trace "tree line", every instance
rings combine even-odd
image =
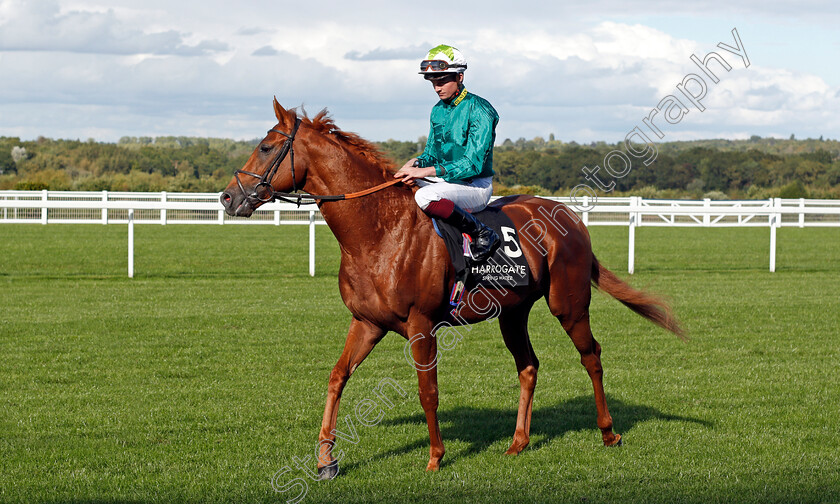
[[[25,142],[13,137],[0,137],[0,189],[216,192],[226,186],[235,170],[242,167],[259,140],[239,141],[224,139],[187,137],[124,137],[117,143],[42,138]],[[710,197],[716,199],[766,198],[775,196],[790,197],[840,198],[840,141],[821,139],[779,139],[754,136],[747,140],[704,140],[656,144],[656,158],[648,166],[637,159],[626,176],[614,180],[616,185],[612,195],[632,194],[652,198],[687,198]],[[622,144],[562,142],[552,135],[548,138],[505,140],[494,148],[495,190],[497,194],[523,193],[549,195],[567,195],[574,186],[585,182],[583,168],[603,165],[606,154],[622,148]],[[417,142],[389,140],[377,144],[397,165],[422,152],[426,138],[421,136]]]

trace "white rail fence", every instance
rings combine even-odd
[[[159,193],[46,191],[0,191],[0,223],[128,224],[128,277],[134,277],[134,224],[299,225],[309,225],[309,272],[315,276],[315,225],[325,224],[316,208],[298,207],[293,204],[276,202],[264,205],[249,219],[226,216],[217,193]],[[584,211],[578,212],[586,225],[629,226],[628,273],[634,273],[635,251],[635,228],[640,226],[703,227],[770,227],[770,272],[776,270],[776,230],[783,226],[809,227],[840,226],[840,200],[781,199],[732,201],[690,200],[651,200],[638,197],[606,197],[590,201],[587,197],[578,203]],[[569,198],[548,198],[570,204]]]

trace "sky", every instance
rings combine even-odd
[[[311,116],[326,106],[340,128],[373,140],[413,140],[428,134],[428,114],[438,97],[418,73],[420,61],[429,48],[444,42],[458,47],[467,59],[466,89],[489,100],[501,115],[496,140],[551,136],[566,142],[621,141],[637,126],[655,141],[751,137],[840,138],[840,29],[840,8],[833,0],[645,1],[592,0],[588,2],[462,1],[439,6],[429,2],[372,1],[340,2],[181,0],[0,0],[0,136],[64,138],[113,142],[124,136],[191,136],[258,139],[274,124],[272,97],[286,107],[303,107]],[[707,65],[716,82],[692,61],[692,55],[701,60],[714,51]],[[698,97],[693,101],[678,89]]]

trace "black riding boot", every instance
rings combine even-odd
[[[497,233],[492,229],[483,224],[468,212],[455,205],[452,213],[449,218],[444,219],[445,222],[452,225],[462,232],[468,234],[472,239],[471,251],[473,258],[476,262],[483,262],[492,255],[499,246],[501,241]]]

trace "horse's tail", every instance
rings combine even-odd
[[[601,265],[593,254],[592,272],[591,279],[593,285],[616,299],[636,313],[665,329],[674,333],[683,340],[687,339],[683,331],[668,304],[663,300],[655,296],[635,289],[623,281],[607,268]]]

